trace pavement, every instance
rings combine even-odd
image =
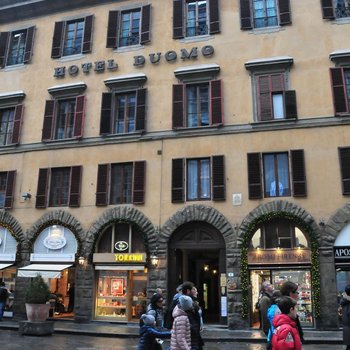
[[[124,338],[139,338],[139,328],[137,324],[123,324],[95,321],[88,323],[79,323],[69,320],[54,320],[54,330],[55,334],[71,334],[103,337]],[[205,342],[235,342],[258,343],[262,343],[266,342],[266,336],[259,330],[252,329],[242,330],[229,330],[226,326],[216,325],[205,325],[202,335]],[[342,344],[342,331],[320,331],[313,329],[304,329],[304,334],[305,344]],[[0,323],[0,329],[9,330],[18,330],[19,326],[18,321],[3,319]]]

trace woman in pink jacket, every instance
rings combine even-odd
[[[171,332],[171,350],[191,350],[191,328],[188,316],[187,311],[191,310],[193,306],[192,297],[182,295],[179,299],[179,304],[174,308],[173,312],[173,316],[174,320],[173,325]]]

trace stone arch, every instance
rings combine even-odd
[[[4,210],[0,210],[0,226],[2,226],[9,230],[12,235],[16,240],[18,242],[21,244],[25,241],[25,239],[23,231],[19,223],[11,214]]]
[[[91,226],[87,233],[86,241],[85,246],[85,254],[90,255],[93,253],[95,244],[97,240],[99,234],[105,227],[113,222],[127,223],[131,223],[135,224],[139,227],[145,238],[145,245],[150,249],[155,249],[157,238],[157,231],[151,221],[141,212],[137,209],[133,207],[127,206],[119,206],[106,210]]]

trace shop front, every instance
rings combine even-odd
[[[96,251],[93,256],[93,261],[95,269],[95,278],[96,282],[95,295],[95,304],[94,319],[99,320],[129,322],[138,322],[141,315],[146,311],[147,285],[147,279],[146,256],[143,239],[141,234],[135,226],[129,224],[119,223],[108,226],[101,234],[96,245]]]

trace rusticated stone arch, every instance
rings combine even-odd
[[[141,212],[137,209],[133,207],[129,206],[118,206],[113,208],[106,210],[91,226],[87,233],[86,241],[84,246],[86,254],[91,255],[94,251],[94,247],[96,243],[98,237],[101,231],[107,226],[114,222],[136,224],[144,236],[145,240],[145,244],[148,249],[155,249],[157,238],[157,232],[155,228],[149,219]]]
[[[23,243],[25,239],[23,231],[20,225],[16,219],[8,212],[4,210],[0,210],[0,226],[4,227],[9,230],[12,235],[16,240],[18,242],[21,244]]]

